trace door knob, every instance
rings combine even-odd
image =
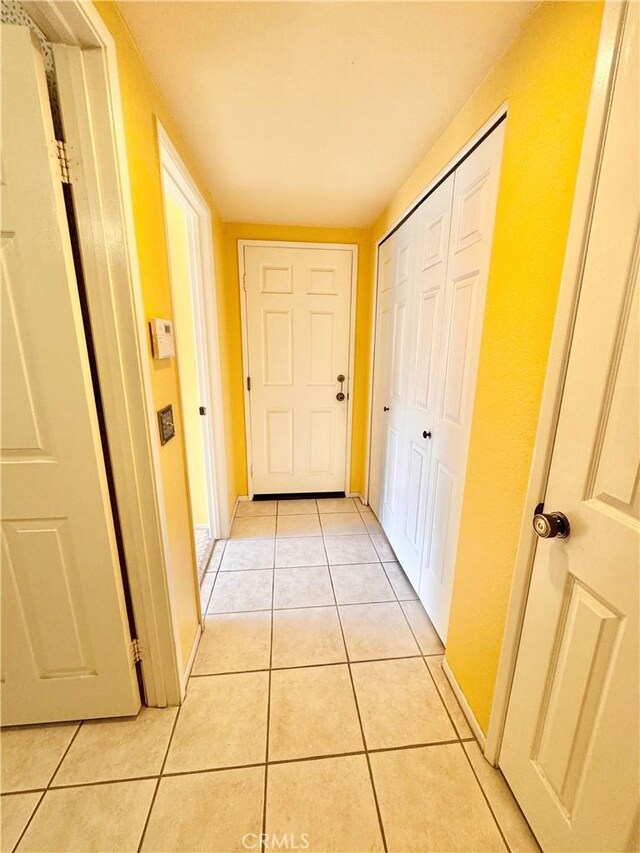
[[[384,412],[388,412],[390,410],[389,407],[385,406],[384,405],[383,410]]]
[[[566,539],[570,533],[570,524],[568,519],[563,513],[559,512],[546,513],[542,512],[543,506],[541,503],[536,509],[533,520],[533,526],[534,530],[539,537],[545,539],[557,538]]]
[[[432,435],[431,431],[425,431],[427,430],[423,431],[422,436],[425,439],[431,439]]]
[[[336,399],[341,402],[344,401],[345,398],[345,394],[341,391],[336,394]]]
[[[337,376],[337,380],[340,384],[340,391],[336,395],[336,399],[341,402],[345,400],[345,395],[342,390],[344,381],[345,381],[345,377],[342,373]]]

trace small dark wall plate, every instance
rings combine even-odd
[[[175,436],[175,427],[173,417],[172,405],[170,404],[157,411],[158,422],[161,445],[164,445]]]

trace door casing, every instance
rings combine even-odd
[[[352,434],[355,349],[355,331],[357,296],[358,248],[357,244],[320,243],[295,241],[238,240],[239,291],[240,295],[242,343],[244,403],[245,421],[247,478],[248,486],[248,498],[252,499],[254,495],[253,480],[252,475],[251,400],[246,381],[248,373],[248,327],[244,281],[245,271],[244,246],[294,248],[329,249],[349,250],[352,255],[350,312],[347,401],[347,427],[345,457],[345,492],[347,496],[351,495],[351,456]]]

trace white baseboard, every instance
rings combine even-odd
[[[469,705],[467,700],[449,666],[445,658],[442,662],[442,668],[455,696],[474,735],[484,753],[486,742],[485,736]]]
[[[366,506],[366,503],[363,497],[360,492],[348,492],[347,491],[346,496],[350,498],[355,498],[359,499],[362,504]]]

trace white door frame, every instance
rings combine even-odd
[[[244,286],[245,276],[244,246],[262,247],[329,249],[348,250],[352,254],[350,304],[348,374],[346,387],[347,401],[347,419],[345,469],[345,493],[348,497],[351,493],[351,454],[355,352],[355,332],[357,293],[358,244],[325,243],[294,241],[238,240],[238,259],[239,279],[238,283],[240,295],[243,371],[244,405],[247,464],[248,498],[252,499],[254,494],[253,479],[251,475],[252,465],[251,410],[250,393],[247,388],[248,364],[248,331],[246,293]]]
[[[223,410],[224,403],[221,376],[217,297],[211,211],[159,120],[156,119],[164,194],[170,193],[186,212],[189,228],[189,268],[195,272],[195,281],[191,281],[196,335],[199,381],[205,392],[205,404],[207,409],[206,430],[208,440],[204,442],[207,488],[213,539],[227,538],[229,533],[229,516]]]
[[[414,211],[436,188],[441,182],[445,180],[485,137],[493,130],[496,125],[507,118],[507,106],[505,102],[493,113],[483,125],[410,203],[378,239],[375,246],[374,290],[373,294],[372,315],[373,332],[371,339],[369,357],[369,395],[367,416],[366,451],[364,502],[369,505],[369,494],[371,455],[371,438],[373,426],[373,397],[375,362],[377,308],[378,297],[379,251],[381,245]]]
[[[114,438],[109,443],[133,610],[141,653],[141,662],[146,704],[159,707],[179,704],[184,696],[178,635],[173,604],[166,515],[162,485],[156,417],[152,394],[145,319],[142,298],[115,42],[93,4],[77,0],[34,0],[29,6],[29,14],[52,44],[80,48],[82,54],[58,52],[56,63],[59,87],[77,108],[62,113],[67,134],[75,139],[70,152],[70,176],[77,205],[83,214],[79,219],[81,248],[107,435]]]
[[[551,342],[528,486],[526,496],[509,603],[485,747],[485,757],[491,764],[498,764],[535,554],[538,539],[532,528],[532,519],[535,506],[544,500],[582,281],[607,122],[611,104],[612,86],[618,61],[623,24],[628,4],[612,0],[605,0],[601,32],[580,160],[564,263]]]

